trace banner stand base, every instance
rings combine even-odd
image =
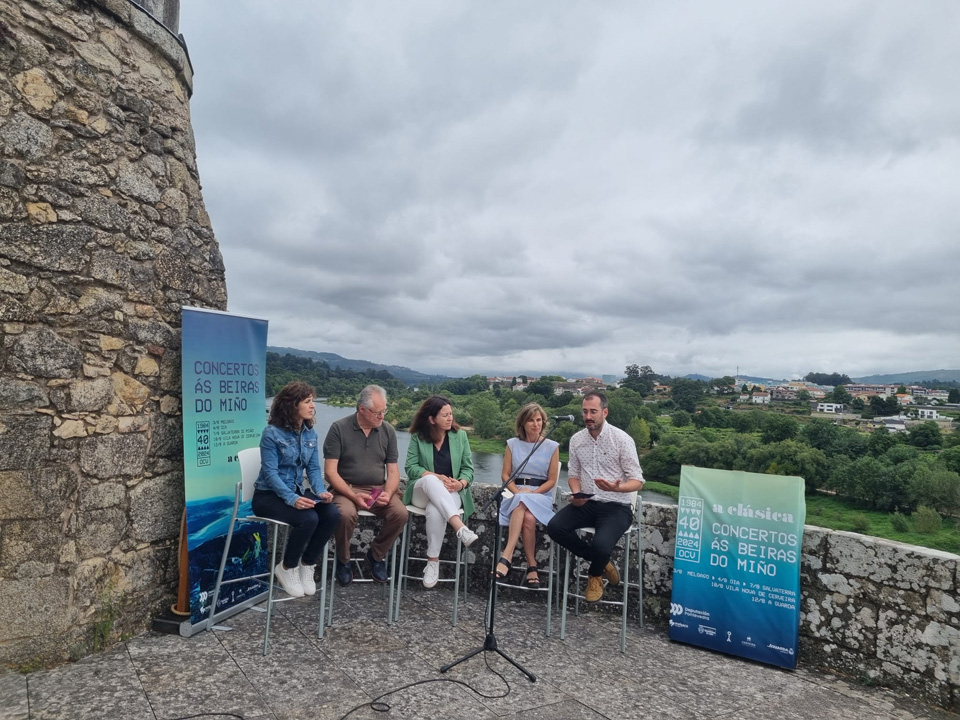
[[[151,626],[153,631],[169,634],[175,634],[185,637],[190,637],[207,629],[222,630],[229,630],[233,628],[217,625],[210,627],[209,620],[205,619],[194,625],[188,617],[178,616],[169,610],[162,615],[153,619]],[[267,590],[240,603],[220,612],[215,616],[214,621],[218,622],[226,619],[248,608],[259,610],[255,606],[265,601],[268,595]]]
[[[151,624],[151,629],[156,632],[180,635],[181,631],[180,625],[185,622],[189,623],[189,618],[185,620],[183,616],[179,616],[169,611],[162,615],[154,618]]]

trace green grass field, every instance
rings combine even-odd
[[[849,501],[831,496],[817,494],[807,496],[806,501],[807,512],[806,523],[836,530],[849,531],[945,551],[960,555],[960,529],[956,518],[944,517],[941,530],[933,534],[925,534],[913,531],[913,522],[910,522],[911,531],[901,532],[894,529],[890,513],[862,508]]]
[[[469,440],[471,451],[498,454],[503,454],[506,446],[506,441],[499,439],[485,439],[479,438],[469,433]]]

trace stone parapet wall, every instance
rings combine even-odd
[[[846,532],[833,531],[807,525],[804,532],[801,567],[801,613],[799,662],[897,689],[955,711],[960,710],[960,556]],[[677,507],[652,504],[644,504],[644,544],[645,618],[663,624],[669,619]]]
[[[183,503],[179,346],[181,305],[226,308],[224,266],[202,199],[188,105],[192,75],[186,52],[169,30],[128,0],[0,0],[0,596],[0,662],[27,666],[79,656],[147,626],[154,615],[174,600],[177,573],[176,546]]]

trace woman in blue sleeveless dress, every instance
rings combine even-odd
[[[530,458],[517,478],[507,486],[514,496],[501,504],[499,524],[509,528],[507,540],[497,566],[496,575],[499,580],[507,576],[512,567],[512,560],[519,538],[523,538],[523,548],[527,563],[525,582],[528,587],[538,588],[540,583],[536,558],[536,525],[538,521],[545,526],[554,515],[554,492],[559,474],[559,444],[547,438]],[[538,403],[528,403],[520,410],[515,423],[516,437],[507,440],[501,476],[504,482],[512,475],[541,438],[548,416]]]

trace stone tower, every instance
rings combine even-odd
[[[192,88],[192,67],[177,30],[180,0],[0,0],[0,598],[0,663],[28,666],[80,656],[141,628],[174,600],[177,572],[177,540],[183,503],[179,349],[181,305],[225,309],[226,295],[223,262],[202,201],[188,103]]]

